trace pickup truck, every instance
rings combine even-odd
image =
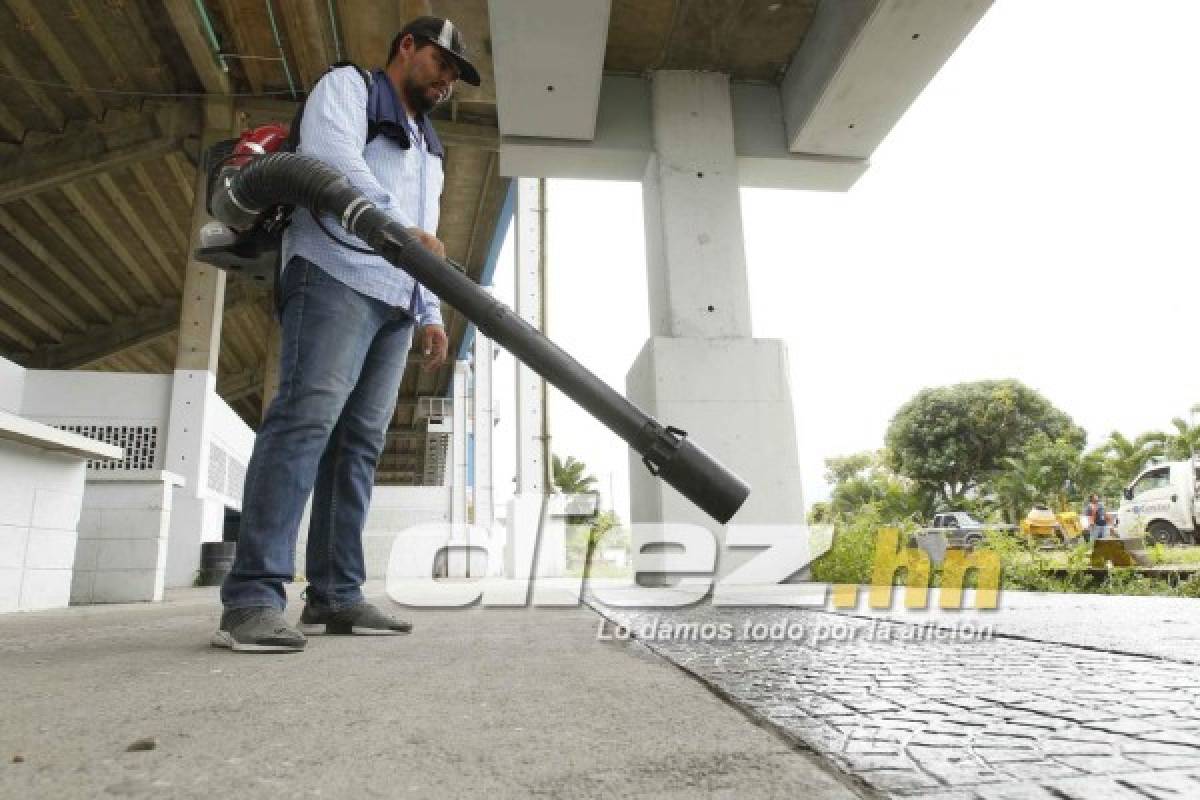
[[[935,515],[930,526],[921,529],[909,537],[908,546],[924,551],[935,565],[942,564],[948,549],[971,550],[984,541],[984,524],[966,512],[944,512]]]
[[[966,512],[959,511],[936,514],[930,526],[921,530],[918,535],[937,533],[945,534],[948,547],[962,547],[971,548],[982,542],[984,538],[984,524]]]

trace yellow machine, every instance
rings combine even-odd
[[[1044,506],[1035,506],[1020,523],[1020,529],[1023,534],[1033,539],[1051,541],[1056,540],[1065,542],[1079,537],[1084,532],[1079,515],[1075,512],[1067,511],[1056,513]]]

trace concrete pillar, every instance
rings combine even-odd
[[[452,390],[453,410],[453,426],[451,439],[450,468],[451,492],[451,522],[456,525],[465,525],[468,520],[467,508],[468,504],[467,478],[468,474],[467,464],[468,414],[469,397],[467,387],[470,377],[470,365],[465,361],[456,361],[454,367]]]
[[[261,411],[264,418],[269,407],[278,392],[280,380],[281,338],[281,326],[272,318],[269,328],[268,339],[264,359],[262,397]]]
[[[414,18],[420,16],[428,16],[433,14],[430,0],[400,0],[400,6],[401,16],[405,23]]]
[[[715,73],[668,71],[655,73],[652,80],[652,119],[656,152],[650,157],[643,186],[651,328],[652,335],[671,337],[750,337],[751,325],[730,89],[727,76]]]
[[[545,332],[545,299],[543,290],[545,247],[545,180],[522,178],[517,180],[516,229],[515,310],[519,316],[540,331]],[[516,361],[516,419],[517,441],[516,486],[518,494],[545,494],[549,489],[548,442],[546,436],[546,382],[532,370]]]
[[[655,150],[643,182],[651,327],[652,334],[627,375],[628,398],[664,423],[678,426],[750,483],[753,492],[733,523],[803,524],[803,508],[787,354],[783,341],[751,338],[751,320],[728,76],[713,73],[665,71],[653,75],[652,104]],[[712,530],[722,545],[725,530],[664,483],[650,475],[631,451],[631,514],[633,523],[693,523]],[[719,574],[724,574],[757,551],[720,553]]]
[[[186,265],[171,406],[167,435],[164,469],[181,476],[185,484],[177,494],[171,519],[166,572],[166,587],[190,586],[199,567],[201,542],[221,540],[223,531],[223,504],[209,498],[207,486],[208,437],[207,423],[209,405],[217,399],[215,390],[219,356],[226,275],[223,271],[191,258],[199,229],[211,219],[205,211],[206,177],[203,170],[197,170],[188,260]],[[231,105],[227,102],[211,101],[205,107],[205,130],[201,139],[202,149],[234,134],[237,128]]]
[[[465,361],[457,361],[454,366],[452,389],[453,411],[453,424],[449,460],[449,473],[451,484],[451,502],[450,519],[452,527],[451,542],[457,546],[447,552],[447,577],[470,577],[472,573],[467,548],[470,544],[470,532],[468,528],[467,453],[470,365]]]
[[[474,524],[489,530],[495,522],[492,440],[495,424],[495,413],[492,389],[492,372],[494,363],[495,345],[477,330],[474,342],[472,398],[473,414],[473,492]]]
[[[516,493],[508,508],[508,526],[505,550],[505,574],[510,577],[526,577],[534,563],[541,532],[543,551],[559,551],[565,546],[561,535],[541,525],[545,510],[543,499],[551,490],[550,469],[550,443],[546,413],[546,382],[531,370],[518,362],[516,368]],[[515,311],[535,328],[546,332],[546,185],[544,179],[520,178],[517,182],[515,217],[516,240]],[[557,575],[559,571],[548,570],[539,562],[536,574],[543,576]]]

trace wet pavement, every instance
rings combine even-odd
[[[966,613],[905,611],[837,613],[798,609],[724,608],[702,605],[680,610],[632,610],[598,607],[609,621],[605,636],[633,636],[754,718],[829,759],[867,789],[886,796],[934,798],[1200,798],[1200,675],[1193,663],[1200,626],[1200,601],[1006,593],[999,611]]]

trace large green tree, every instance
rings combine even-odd
[[[887,465],[914,482],[918,491],[936,506],[949,507],[960,504],[963,498],[975,493],[984,481],[1002,471],[1005,458],[1020,456],[1031,437],[1040,432],[1052,442],[1061,439],[1081,449],[1087,435],[1069,417],[1036,391],[1014,380],[968,382],[951,386],[924,389],[898,410],[886,433]]]

